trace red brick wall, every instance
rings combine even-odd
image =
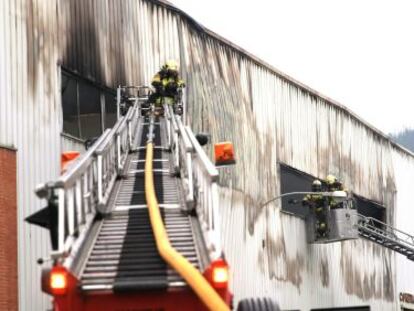
[[[16,173],[16,151],[0,147],[0,310],[18,310],[17,260],[17,220]]]

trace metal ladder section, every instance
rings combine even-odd
[[[357,218],[358,216],[357,226],[360,236],[381,245],[382,246],[393,250],[405,256],[410,260],[414,261],[414,237],[404,232],[382,222],[370,217],[366,217],[358,213]]]
[[[56,244],[50,256],[54,265],[61,266],[73,275],[84,292],[123,291],[185,286],[184,281],[162,261],[156,251],[147,210],[144,189],[144,175],[145,143],[148,130],[148,121],[144,115],[149,113],[147,105],[143,105],[148,99],[147,95],[141,96],[139,90],[147,87],[118,87],[117,94],[118,120],[112,129],[106,130],[92,146],[69,166],[65,173],[55,180],[39,185],[35,191],[40,198],[46,198],[57,215]],[[183,124],[180,116],[174,114],[171,107],[164,106],[165,117],[160,117],[156,129],[153,169],[156,194],[171,244],[192,263],[201,270],[222,256],[219,213],[218,172],[200,145],[191,129]],[[123,104],[125,115],[121,115],[120,105]],[[126,95],[127,100],[121,101],[122,92]],[[127,95],[137,89],[137,95]]]
[[[122,179],[116,185],[107,207],[107,216],[102,220],[93,245],[86,259],[80,279],[80,288],[85,292],[107,291],[122,292],[140,290],[163,289],[186,286],[185,282],[174,270],[167,266],[158,253],[153,235],[146,204],[144,186],[145,146],[148,133],[148,122],[142,117],[138,127],[139,136],[137,152],[131,153],[128,157]],[[191,262],[196,268],[200,269],[200,246],[196,245],[193,225],[197,220],[184,212],[186,208],[183,200],[182,189],[180,189],[179,179],[172,175],[173,171],[171,154],[167,149],[166,120],[161,116],[155,124],[155,150],[153,164],[155,189],[168,235],[173,247]]]

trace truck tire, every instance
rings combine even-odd
[[[266,297],[264,298],[250,298],[244,299],[239,302],[237,307],[237,311],[280,311],[280,309],[278,305],[273,299]]]

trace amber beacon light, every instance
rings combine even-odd
[[[51,292],[55,295],[65,295],[68,287],[68,276],[67,272],[64,268],[59,266],[55,266],[52,270],[50,276],[50,286]]]
[[[220,166],[231,165],[236,163],[233,145],[231,142],[221,142],[214,145],[215,163],[216,166]]]

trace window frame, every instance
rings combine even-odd
[[[99,119],[100,125],[97,131],[101,134],[108,128],[113,126],[113,124],[109,125],[108,123],[110,119],[107,115],[107,111],[114,110],[109,108],[110,103],[107,99],[111,97],[115,98],[116,94],[116,90],[113,89],[100,84],[73,71],[63,66],[60,66],[60,91],[62,115],[62,123],[61,134],[68,135],[77,139],[84,141],[90,137],[84,137],[84,134],[82,128],[81,111],[81,106],[82,100],[80,97],[80,86],[85,86],[89,89],[91,87],[98,92],[99,104]],[[72,131],[72,132],[65,130],[64,97],[63,81],[64,77],[68,79],[69,83],[75,83],[76,91],[76,104],[73,106],[76,106],[76,130]],[[117,103],[114,99],[113,104]]]
[[[366,217],[371,217],[383,223],[388,224],[387,213],[387,207],[379,202],[367,198],[363,196],[352,191],[350,192],[353,198],[355,208],[358,213]],[[279,188],[280,194],[287,193],[282,191],[284,187],[283,184],[283,170],[286,170],[296,175],[305,177],[309,181],[309,185],[307,190],[301,190],[299,186],[296,191],[311,191],[311,186],[313,179],[319,179],[323,183],[325,182],[320,178],[314,176],[308,173],[302,171],[290,165],[283,162],[279,161],[278,166],[280,178],[279,179],[280,183]],[[294,208],[286,208],[286,203],[288,200],[288,198],[282,198],[280,204],[281,208],[281,212],[292,215],[302,218],[306,218],[306,212],[305,208],[303,214],[294,212]],[[367,209],[365,208],[363,209],[358,207],[358,202],[364,202],[364,204],[369,204],[369,208],[374,212],[368,214],[362,211]],[[374,217],[378,212],[380,213],[380,217]],[[287,192],[293,192],[292,190]]]

